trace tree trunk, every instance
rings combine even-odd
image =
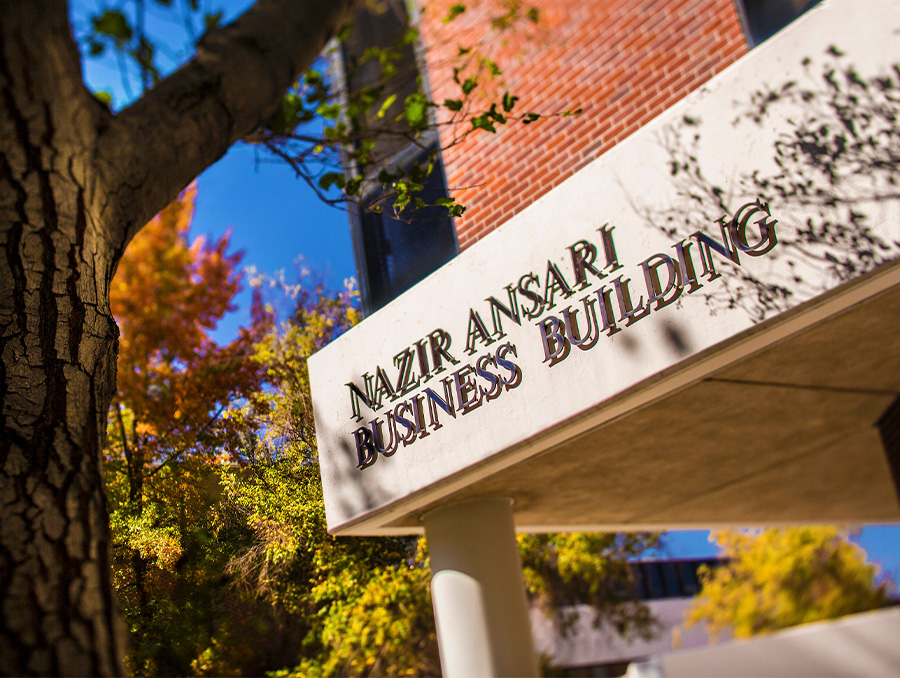
[[[8,19],[15,30],[0,29],[0,281],[0,374],[2,398],[0,448],[0,671],[5,674],[106,675],[121,672],[122,639],[111,587],[108,516],[104,497],[100,454],[108,407],[114,390],[117,330],[108,305],[108,285],[115,256],[101,226],[90,214],[96,187],[86,169],[96,127],[94,103],[82,96],[78,53],[70,39],[40,41],[40,35],[65,36],[69,32],[64,3],[4,3],[4,25]]]
[[[103,258],[93,238],[88,238],[82,189],[55,178],[55,171],[38,163],[49,147],[57,160],[66,154],[49,144],[42,149],[32,146],[24,163],[6,163],[1,168],[4,193],[11,189],[16,192],[14,225],[4,233],[0,276],[13,285],[3,289],[0,348],[0,376],[7,389],[3,396],[3,434],[0,447],[0,598],[3,602],[0,632],[0,670],[98,675],[118,670],[108,555],[108,518],[103,495],[100,451],[108,407],[115,387],[116,329],[106,297],[107,280],[98,279],[87,260]],[[18,121],[23,134],[32,135],[22,117]],[[51,139],[56,135],[48,120],[44,133]],[[8,194],[3,196],[4,208],[10,203]]]
[[[52,173],[32,167],[2,168],[3,179],[19,176],[24,193],[42,196],[31,208],[22,206],[19,220],[2,244],[6,255],[0,265],[4,280],[14,280],[13,288],[3,290],[0,377],[8,388],[3,397],[3,431],[0,448],[0,674],[105,675],[121,672],[121,641],[112,595],[107,511],[103,492],[100,451],[108,406],[114,389],[116,329],[106,302],[98,299],[95,291],[106,286],[85,273],[84,211],[80,196],[53,181]],[[58,222],[51,235],[44,221]]]
[[[83,87],[78,50],[70,33],[65,0],[0,0],[0,385],[0,675],[106,675],[122,673],[123,631],[113,598],[109,552],[109,532],[101,459],[108,410],[114,391],[118,331],[109,309],[109,285],[128,240],[196,175],[221,156],[233,142],[265,123],[280,107],[281,96],[348,15],[354,0],[261,0],[238,21],[203,38],[194,59],[115,117]]]

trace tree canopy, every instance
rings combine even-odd
[[[236,401],[247,398],[262,385],[262,369],[251,358],[254,345],[272,324],[256,301],[253,325],[226,346],[219,346],[208,334],[230,309],[239,285],[239,255],[228,253],[228,237],[211,244],[198,237],[191,245],[187,239],[197,189],[190,187],[137,235],[122,260],[111,288],[111,307],[121,331],[116,394],[110,412],[104,467],[111,519],[114,583],[132,640],[128,667],[136,674],[187,673],[194,647],[207,634],[203,630],[216,621],[208,601],[227,561],[229,540],[240,538],[240,531],[222,529],[214,512],[218,466],[227,459],[224,444],[238,433],[232,421],[223,415]]]
[[[440,671],[429,587],[430,569],[424,538],[336,538],[328,535],[318,466],[306,358],[359,320],[353,289],[333,294],[307,281],[286,290],[296,309],[285,323],[276,323],[257,292],[252,325],[226,346],[218,345],[208,333],[229,308],[240,281],[237,255],[229,253],[227,236],[216,243],[187,239],[196,192],[193,186],[142,230],[124,256],[112,286],[112,307],[122,331],[119,389],[111,407],[104,464],[111,509],[114,585],[129,633],[126,667],[137,675],[259,675],[269,671],[282,676],[369,675],[437,675]],[[648,636],[655,630],[647,607],[634,599],[627,560],[655,542],[650,535],[561,534],[520,537],[519,543],[531,598],[567,630],[566,606],[577,602],[594,605],[598,623],[609,624],[625,636]]]
[[[877,567],[866,562],[865,552],[848,540],[846,532],[835,527],[800,527],[749,532],[721,531],[714,536],[726,561],[715,568],[704,566],[700,572],[702,590],[687,619],[689,625],[702,621],[707,623],[713,635],[728,630],[739,638],[762,634],[799,624],[838,617],[881,607],[886,603],[888,583],[876,583]]]

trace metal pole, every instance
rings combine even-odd
[[[515,537],[511,500],[507,498],[483,498],[437,508],[423,516],[432,570],[432,594],[443,673],[446,678],[465,678],[511,676],[528,677],[537,676],[538,672],[529,618],[527,601]]]

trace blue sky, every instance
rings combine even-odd
[[[332,289],[343,289],[345,280],[356,276],[346,212],[322,203],[303,181],[296,178],[284,163],[275,163],[247,144],[238,144],[222,159],[199,176],[196,208],[191,234],[217,238],[230,229],[233,248],[244,252],[243,263],[271,276],[282,270],[292,283],[299,273],[299,267],[305,267]],[[236,328],[249,322],[249,289],[247,285],[238,298],[240,310],[223,320],[215,336],[221,342],[234,336]]]
[[[243,263],[271,276],[283,271],[290,282],[295,281],[298,267],[304,266],[329,287],[340,290],[355,273],[346,212],[324,204],[285,164],[277,163],[248,144],[236,144],[226,156],[205,171],[198,179],[198,195],[191,236],[204,236],[214,240],[230,230],[232,249],[244,252]],[[883,575],[900,582],[900,525],[866,527],[852,538],[868,552],[870,560],[881,565]],[[138,89],[133,85],[131,94],[123,87],[119,66],[112,59],[88,60],[85,66],[85,77],[91,89],[111,92],[115,109],[123,107]],[[709,541],[707,531],[685,531],[666,534],[658,557],[698,557],[714,555],[717,547]],[[183,45],[187,34],[180,21],[173,20],[164,12],[147,24],[170,43],[167,71],[188,55]],[[222,321],[214,336],[219,341],[227,341],[235,336],[237,328],[248,323],[250,293],[247,285],[236,300],[240,308]],[[75,0],[72,14],[77,35],[83,29],[85,18],[100,5],[101,0]],[[234,0],[218,4],[228,20],[250,4],[252,0]]]

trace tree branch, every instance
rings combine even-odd
[[[118,213],[112,221],[119,230],[112,238],[120,250],[149,219],[171,201],[192,179],[222,156],[233,143],[266,123],[279,109],[282,96],[323,49],[329,39],[349,17],[356,0],[261,0],[232,24],[208,34],[198,42],[197,53],[191,61],[144,94],[142,98],[117,115],[101,141],[100,154],[111,191],[119,187],[113,199]]]
[[[19,154],[24,143],[39,147],[46,143],[52,131],[56,149],[66,149],[68,153],[81,151],[86,152],[93,146],[96,133],[112,116],[104,106],[92,96],[83,82],[79,53],[70,28],[65,0],[29,0],[29,2],[0,2],[0,87],[3,99],[0,105],[0,153],[14,157]],[[78,162],[75,168],[75,178],[83,186],[87,185],[84,163]],[[10,223],[2,223],[4,229]]]
[[[27,3],[15,2],[0,2],[3,19],[0,34],[0,53],[5,63],[4,71],[10,78],[8,85],[13,92],[23,94],[31,101],[45,102],[48,95],[57,95],[52,101],[52,106],[70,113],[90,95],[82,80],[79,52],[71,33],[65,0],[31,0]]]

